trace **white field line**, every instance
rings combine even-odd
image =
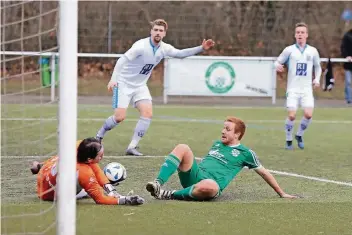
[[[341,185],[348,186],[352,187],[352,182],[347,182],[331,180],[317,177],[301,175],[301,174],[285,172],[284,171],[268,170],[272,173],[278,175],[293,177],[297,178],[301,178],[313,181],[336,184]],[[138,156],[140,157],[132,156],[104,156],[104,159],[130,159],[151,158],[165,158],[165,156]],[[1,156],[2,164],[3,162],[4,164],[3,159],[33,159],[48,158],[48,156]],[[201,158],[196,158],[197,160],[201,160]]]
[[[216,110],[223,110],[230,109],[228,110],[237,109],[239,110],[244,109],[279,109],[286,110],[285,104],[283,101],[282,105],[277,105],[255,106],[238,106],[209,104],[207,105],[176,105],[168,104],[162,105],[164,104],[153,105],[154,110],[155,109],[190,109],[209,110],[207,109]],[[112,104],[88,104],[84,103],[86,104],[79,104],[79,108],[95,107],[104,108],[112,110],[111,105]],[[323,107],[318,106],[314,108],[317,109],[328,109],[341,110],[345,110],[352,109],[349,107],[345,107],[337,106],[339,107],[331,106],[326,106],[328,107],[322,106]],[[46,103],[45,105],[46,107],[51,106],[56,107],[59,105],[56,103]],[[111,100],[110,96],[109,98],[108,96],[107,100]],[[20,105],[18,104],[8,104],[11,105]],[[31,105],[30,103],[26,106]],[[130,107],[130,109],[134,109],[132,108]]]
[[[184,118],[171,117],[169,118],[153,118],[153,122],[187,122],[206,123],[223,122],[223,120],[200,119],[195,119],[197,118],[192,119]],[[55,118],[1,118],[1,121],[57,121],[57,119]],[[325,124],[352,124],[352,120],[313,120],[314,123]],[[284,119],[282,120],[246,120],[246,122],[251,123],[284,123]],[[103,122],[107,119],[103,118],[78,118],[77,121],[88,122]],[[127,119],[123,121],[125,122],[135,122],[139,120],[140,119],[131,118],[133,119]]]

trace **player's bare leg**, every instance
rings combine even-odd
[[[107,118],[105,122],[98,132],[96,136],[97,139],[101,142],[105,135],[107,131],[109,131],[115,127],[124,120],[125,120],[126,116],[127,110],[126,108],[117,108],[115,109],[114,110],[114,114],[108,118]]]
[[[288,111],[288,115],[286,120],[285,123],[286,140],[286,144],[285,148],[288,150],[292,150],[293,149],[293,145],[292,144],[293,138],[292,133],[293,135],[294,122],[296,118],[296,110],[294,109],[289,109]]]
[[[304,149],[304,144],[303,139],[302,137],[305,131],[311,122],[313,113],[313,108],[304,108],[304,116],[303,116],[297,132],[295,138],[297,141],[298,146],[300,149]]]
[[[178,169],[185,172],[191,169],[192,165],[193,165],[194,157],[193,153],[188,145],[184,144],[178,144],[166,158],[164,163],[161,167],[157,179],[153,182],[147,183],[146,188],[151,194],[152,196],[165,199],[166,198],[171,197],[172,191],[166,191],[161,189],[161,185],[165,184],[173,173]]]
[[[136,125],[132,139],[128,147],[127,146],[126,154],[128,155],[141,156],[144,155],[138,151],[137,148],[138,144],[141,139],[145,134],[149,127],[151,123],[152,115],[152,104],[151,100],[140,100],[136,102],[136,107],[139,111],[140,115],[140,118]]]
[[[170,176],[178,169],[183,172],[187,172],[192,168],[194,160],[194,156],[192,151],[188,145],[180,144],[175,147],[171,153],[166,159],[160,170],[159,175],[154,182],[150,182],[146,185],[146,189],[156,198],[165,200],[174,199],[183,200],[189,198],[196,200],[208,200],[214,198],[218,194],[219,190],[219,186],[215,181],[211,179],[207,179],[203,180],[198,183],[186,188],[179,190],[165,190],[161,189],[161,185],[167,182]]]
[[[201,201],[214,199],[219,193],[219,187],[217,183],[214,180],[210,179],[205,179],[198,182],[198,183],[191,186],[190,187],[175,191],[172,191],[172,194],[170,198],[161,198],[164,199],[170,199],[183,200],[188,199]]]

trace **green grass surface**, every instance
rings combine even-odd
[[[131,138],[138,116],[134,109],[129,109],[127,121],[123,123],[107,134],[104,140],[106,158],[101,162],[102,166],[112,161],[118,161],[127,168],[128,177],[118,188],[120,192],[125,194],[132,190],[146,198],[146,204],[138,207],[95,205],[91,199],[80,200],[77,205],[77,234],[240,234],[352,234],[351,212],[352,208],[352,187],[287,176],[276,175],[277,180],[285,191],[302,195],[304,199],[292,200],[280,199],[266,183],[253,171],[243,170],[216,201],[206,202],[159,201],[149,197],[144,184],[155,177],[163,161],[163,157],[137,158],[121,158]],[[207,153],[213,140],[219,138],[223,120],[228,115],[235,115],[244,119],[248,125],[247,133],[242,142],[256,151],[262,164],[269,169],[346,182],[351,182],[352,159],[351,155],[352,109],[316,109],[313,122],[304,136],[306,150],[285,151],[283,123],[286,114],[285,110],[279,108],[235,109],[222,109],[173,106],[156,106],[154,110],[154,117],[151,127],[140,143],[140,149],[144,154],[154,156],[163,156],[169,153],[177,143],[188,143],[196,156],[201,157]],[[53,105],[40,106],[28,105],[2,105],[1,186],[2,203],[1,212],[2,216],[16,216],[2,219],[2,234],[37,232],[43,231],[55,221],[55,208],[49,209],[53,204],[39,201],[35,195],[36,184],[28,169],[29,162],[35,158],[12,158],[8,156],[42,156],[56,151],[56,137],[57,121],[47,119],[56,117],[57,106]],[[80,105],[78,111],[78,138],[94,136],[97,130],[111,113],[110,106]],[[181,188],[176,175],[167,183],[166,188]],[[55,235],[55,226],[46,233]],[[9,120],[24,117],[30,120]],[[301,113],[299,113],[296,129],[299,123]],[[17,217],[27,213],[31,215]]]

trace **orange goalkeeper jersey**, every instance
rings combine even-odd
[[[97,204],[118,204],[118,200],[117,198],[105,195],[104,192],[103,185],[110,183],[100,167],[97,163],[89,164],[81,163],[77,163],[77,182],[88,194]],[[38,197],[43,200],[47,200],[52,201],[55,197],[55,193],[56,179],[58,171],[58,156],[54,156],[44,162],[44,164],[38,174],[37,181],[37,191]]]

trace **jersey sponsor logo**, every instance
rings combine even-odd
[[[145,64],[140,72],[140,74],[146,75],[150,74],[149,73],[153,68],[154,64],[146,64],[146,66]]]
[[[225,159],[223,154],[219,153],[219,150],[217,149],[215,150],[210,150],[208,154],[213,157],[221,161],[226,164],[227,164],[227,163],[226,159]]]
[[[307,63],[297,63],[296,66],[296,76],[307,76]]]
[[[206,81],[206,85],[209,89],[211,91],[214,93],[226,93],[232,89],[235,83],[235,72],[233,68],[229,63],[223,62],[216,62],[212,64],[211,64],[206,71],[205,75]]]
[[[90,184],[95,182],[95,181],[94,177],[90,177],[89,180]]]

